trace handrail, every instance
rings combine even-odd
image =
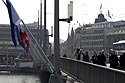
[[[61,58],[61,67],[62,69],[75,77],[85,83],[125,83],[125,71],[120,70],[106,67],[107,66],[102,66],[95,64],[87,62],[75,60],[76,59],[65,58]]]
[[[104,66],[96,64],[95,64],[88,62],[78,60],[69,58],[65,58],[61,57],[63,59],[74,60],[72,61],[82,62],[82,63],[94,66],[108,70],[115,71],[116,72],[125,74],[125,71],[117,69],[111,68],[106,67],[108,66]]]

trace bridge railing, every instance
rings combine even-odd
[[[62,70],[71,75],[77,78],[83,82],[86,83],[125,83],[125,71],[120,70],[106,67],[98,65],[91,63],[80,61],[72,59],[65,58],[61,58],[61,62],[60,65]]]

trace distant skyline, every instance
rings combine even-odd
[[[124,1],[122,0],[70,0],[73,1],[73,7],[74,5],[73,12],[73,21],[71,22],[70,29],[71,30],[72,26],[75,29],[79,26],[77,22],[78,21],[81,25],[90,23],[94,23],[95,20],[100,12],[100,6],[102,2],[102,12],[107,20],[110,21],[114,21],[125,20],[125,10]],[[30,23],[37,22],[38,18],[38,11],[40,8],[40,0],[10,0],[14,6],[19,15],[21,19],[23,19],[25,23]],[[55,25],[54,24],[54,0],[46,0],[47,2],[47,28],[51,34],[50,28],[51,30],[51,26]],[[0,3],[0,24],[9,24],[9,19],[8,12],[5,6],[1,0]],[[66,40],[67,39],[68,31],[69,24],[65,22],[60,22],[60,38],[64,40]],[[60,18],[66,18],[67,16],[67,4],[71,1],[69,0],[60,0]],[[109,10],[112,17],[112,19],[111,19],[106,15],[108,14],[108,10]],[[44,5],[44,0],[42,0],[42,4]],[[50,38],[50,41],[53,41],[53,38]],[[45,22],[41,23],[44,24],[44,23]]]

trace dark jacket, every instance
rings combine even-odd
[[[110,67],[113,68],[117,68],[118,66],[118,59],[117,55],[113,55],[113,54],[109,57]]]
[[[84,55],[83,57],[83,61],[89,62],[89,55]]]
[[[97,64],[97,55],[93,55],[91,59],[91,61],[95,64]]]
[[[120,60],[119,58],[120,66],[125,66],[125,54],[121,55],[120,56]]]
[[[101,54],[97,56],[97,64],[99,65],[106,66],[106,62],[105,64],[106,59],[105,55]]]

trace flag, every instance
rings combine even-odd
[[[29,48],[30,44],[27,38],[27,35],[24,29],[20,24],[21,20],[19,16],[13,6],[9,0],[6,0],[6,7],[7,7],[10,20],[11,30],[11,34],[12,40],[14,44],[15,48],[17,45],[16,39],[16,35],[17,33],[17,37],[19,45],[22,46],[25,51],[26,54],[29,54]]]
[[[13,6],[9,0],[6,0],[7,6],[6,4],[8,11],[10,20],[11,32],[12,41],[13,41],[15,48],[17,44],[15,36],[16,28],[17,21],[18,23],[20,20],[20,18],[17,14],[14,8],[13,7]],[[16,24],[15,25],[15,23],[16,23]]]
[[[102,4],[101,2],[100,9],[102,9]]]
[[[111,18],[112,18],[110,13],[108,9],[108,17]]]

